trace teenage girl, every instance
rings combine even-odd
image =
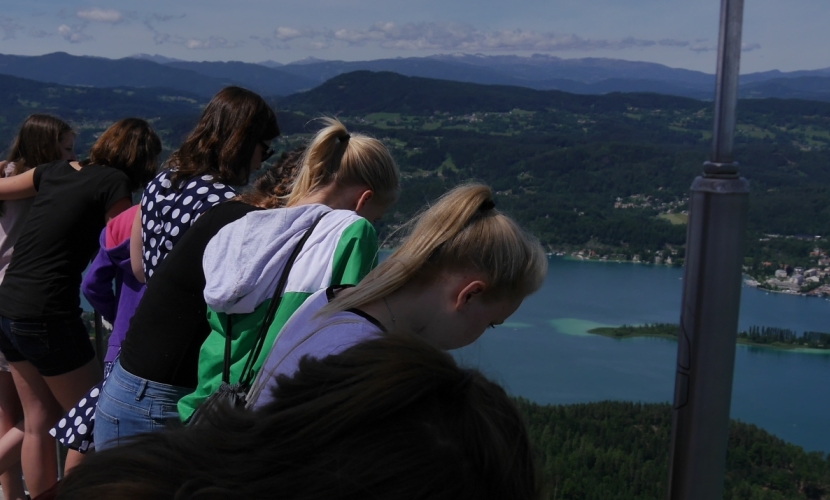
[[[30,493],[33,497],[49,488],[56,480],[54,440],[48,435],[49,428],[91,387],[100,379],[101,375],[85,326],[81,320],[79,291],[82,273],[97,249],[99,235],[106,221],[130,207],[130,194],[154,175],[162,144],[146,122],[139,119],[126,119],[115,123],[101,135],[92,148],[88,159],[81,162],[62,160],[42,165],[8,179],[0,179],[0,199],[18,199],[37,195],[0,288],[0,350],[8,359],[15,384],[21,399],[25,418],[25,432],[22,451],[22,468]],[[80,456],[67,457],[67,468]]]
[[[362,341],[393,332],[418,336],[440,349],[456,349],[472,343],[488,328],[503,323],[519,306],[525,297],[540,288],[547,270],[547,261],[541,244],[510,219],[496,210],[489,187],[477,183],[458,187],[447,193],[415,220],[412,232],[400,247],[355,287],[346,289],[333,287],[315,293],[294,315],[282,330],[248,398],[249,406],[258,407],[269,401],[278,376],[294,374],[302,356],[322,357],[339,352]]]
[[[266,313],[286,260],[298,241],[318,218],[324,215],[297,257],[278,308],[264,340],[264,347],[253,364],[253,374],[258,370],[281,327],[294,311],[314,292],[332,285],[355,284],[376,264],[377,239],[373,224],[398,197],[398,172],[392,157],[380,141],[358,134],[350,134],[338,120],[326,119],[327,126],[317,133],[304,154],[301,169],[285,208],[252,213],[226,227],[212,239],[205,250],[203,263],[206,279],[204,296],[209,307],[208,317],[211,330],[199,353],[198,384],[196,391],[180,400],[178,407],[182,420],[187,420],[204,399],[219,387],[222,376],[226,334],[232,339],[230,379],[235,382],[239,377]]]
[[[28,117],[23,123],[12,145],[6,161],[0,163],[0,177],[7,178],[26,172],[39,165],[58,160],[76,160],[74,149],[75,135],[68,124],[58,118],[48,115],[35,114]],[[20,449],[23,439],[22,407],[6,360],[0,352],[0,438],[0,472],[0,481],[5,499],[25,498],[20,469]],[[0,202],[0,283],[12,258],[13,248],[22,230],[34,198]]]
[[[233,85],[222,90],[213,97],[204,110],[196,126],[180,147],[170,155],[166,168],[149,183],[143,193],[131,240],[131,251],[134,262],[134,274],[142,281],[149,280],[158,265],[200,215],[213,206],[236,196],[233,186],[247,185],[250,173],[255,170],[273,153],[268,144],[280,134],[274,112],[258,94]]]
[[[170,419],[179,420],[174,406],[180,396],[195,389],[199,347],[210,332],[205,313],[206,306],[203,294],[205,283],[202,259],[207,242],[224,226],[255,210],[278,207],[284,202],[280,199],[293,179],[293,170],[281,161],[266,171],[254,184],[253,189],[242,196],[211,208],[193,225],[157,267],[127,328],[123,342],[119,341],[121,352],[113,379],[118,381],[116,386],[109,384],[103,386],[96,415],[94,437],[99,449],[118,443],[118,439],[163,427]],[[123,406],[121,391],[130,387],[142,389],[133,394],[128,408]],[[283,162],[296,163],[296,157],[284,157]]]
[[[355,346],[337,355],[304,361],[293,377],[280,380],[274,402],[257,411],[227,411],[210,415],[207,423],[138,436],[128,445],[94,454],[60,483],[57,500],[224,499],[232,500],[278,498],[297,500],[421,500],[425,499],[534,500],[543,498],[542,479],[521,413],[502,388],[474,370],[459,368],[452,357],[411,336],[387,335]]]

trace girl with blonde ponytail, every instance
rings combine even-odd
[[[189,374],[194,380],[196,388],[178,402],[179,417],[186,421],[203,401],[219,387],[222,382],[226,337],[231,337],[229,382],[234,383],[239,379],[250,353],[255,352],[250,374],[258,371],[286,320],[316,291],[332,286],[357,283],[376,265],[377,239],[373,224],[398,197],[398,171],[390,154],[380,141],[360,134],[350,133],[342,123],[332,118],[322,119],[324,126],[312,139],[302,157],[300,169],[283,208],[253,212],[226,226],[212,238],[205,249],[202,262],[206,280],[204,292],[211,331],[199,350],[198,373]],[[297,257],[260,351],[254,347],[258,331],[265,321],[271,300],[285,264],[297,243],[317,219],[319,221]]]
[[[509,218],[495,209],[490,188],[480,184],[469,184],[452,189],[411,223],[412,231],[400,248],[352,288],[330,287],[315,294],[287,322],[266,361],[249,395],[249,405],[258,407],[268,402],[279,375],[293,375],[303,355],[318,358],[337,353],[362,341],[390,332],[418,335],[434,346],[447,350],[463,347],[475,341],[487,328],[504,322],[519,306],[524,298],[540,287],[547,271],[547,261],[540,243]]]

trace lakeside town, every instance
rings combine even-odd
[[[806,296],[825,297],[830,296],[830,258],[825,251],[816,245],[809,253],[809,257],[805,260],[811,265],[791,265],[787,263],[777,262],[771,260],[763,261],[751,269],[745,266],[746,277],[744,283],[748,286],[772,292]],[[776,239],[791,239],[795,238],[806,239],[806,237],[786,236],[771,234],[759,239],[764,242]],[[814,240],[821,240],[817,235]]]
[[[830,258],[825,250],[815,246],[807,259],[797,259],[801,262],[810,262],[812,266],[796,265],[770,260],[761,261],[756,265],[744,265],[744,285],[770,292],[819,297],[830,297]],[[621,262],[673,266],[683,266],[684,249],[667,245],[665,249],[647,250],[634,254],[618,251],[588,248],[572,249],[555,249],[551,247],[548,254],[580,261],[609,262]],[[768,241],[775,238],[788,239],[800,239],[797,236],[765,235],[760,241]]]

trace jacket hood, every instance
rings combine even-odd
[[[108,248],[106,245],[107,243],[107,234],[108,228],[105,228],[101,233],[99,241],[101,249],[118,268],[132,276],[132,269],[130,261],[130,238],[128,237],[114,246]]]
[[[316,219],[332,210],[325,205],[312,204],[294,207],[251,212],[244,217],[222,228],[209,242],[204,252],[203,265],[206,281],[204,294],[207,305],[215,311],[231,314],[249,313],[272,295],[287,260],[297,243]],[[356,218],[354,212],[335,210],[349,215]],[[310,239],[304,249],[313,244]]]

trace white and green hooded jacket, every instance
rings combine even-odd
[[[238,380],[287,259],[308,228],[320,215],[329,212],[315,228],[299,254],[290,273],[283,296],[267,334],[263,348],[254,365],[255,373],[260,369],[283,325],[305,300],[315,292],[333,285],[356,284],[376,265],[377,237],[372,224],[352,211],[331,209],[318,203],[288,208],[252,212],[223,228],[207,245],[203,259],[206,282],[204,295],[208,308],[208,320],[212,330],[200,350],[198,384],[195,392],[179,400],[178,407],[182,421],[187,421],[197,407],[220,386],[225,344],[225,327],[229,314],[232,327],[230,382]]]

